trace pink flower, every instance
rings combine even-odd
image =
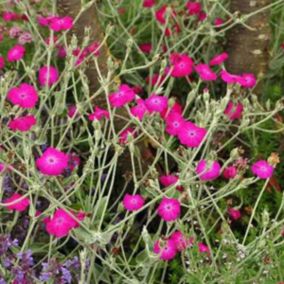
[[[217,75],[213,72],[207,64],[199,64],[195,66],[196,73],[197,72],[202,80],[207,81],[213,81],[217,79]]]
[[[196,172],[201,180],[205,181],[209,181],[214,180],[220,175],[221,166],[220,165],[217,161],[209,162],[203,159],[204,160],[199,161],[199,162],[196,168]]]
[[[73,19],[71,17],[67,16],[63,17],[53,17],[50,22],[49,24],[49,28],[54,31],[57,32],[69,30],[73,27]]]
[[[110,94],[109,99],[111,106],[119,108],[131,102],[135,97],[135,93],[131,87],[130,87],[126,84],[121,84],[118,91]]]
[[[123,205],[126,210],[131,211],[136,211],[143,207],[144,203],[145,202],[143,197],[141,195],[137,194],[132,195],[128,194],[126,194],[123,199]]]
[[[231,179],[235,178],[238,173],[237,168],[234,166],[229,166],[224,169],[223,174],[224,178],[229,179]]]
[[[23,83],[18,86],[20,87],[14,87],[9,90],[7,96],[7,98],[12,104],[17,105],[23,108],[34,108],[38,100],[38,96],[37,92],[33,86],[29,84],[25,83]]]
[[[26,51],[24,47],[20,45],[15,45],[15,46],[11,48],[8,52],[7,56],[7,60],[10,62],[15,62],[20,60],[24,57],[25,53],[25,51]]]
[[[231,101],[230,101],[227,106],[224,112],[225,115],[231,120],[240,119],[242,117],[243,109],[244,109],[242,103],[239,102],[236,104]]]
[[[45,151],[36,161],[36,165],[42,174],[50,176],[56,176],[62,174],[64,170],[68,167],[68,159],[69,161],[68,155],[54,148],[50,147],[45,150]]]
[[[9,33],[9,37],[12,38],[16,38],[21,34],[22,30],[21,28],[17,26],[12,26],[14,27],[10,28]]]
[[[184,118],[182,117],[180,113],[173,111],[171,111],[167,116],[165,120],[166,124],[166,128],[165,130],[169,135],[176,136],[178,135],[178,133],[182,132],[182,128],[185,122]]]
[[[240,210],[239,210],[232,208],[228,208],[228,213],[230,217],[234,220],[237,220],[241,218],[241,214]]]
[[[179,217],[181,213],[181,209],[180,202],[176,199],[172,198],[168,198],[164,197],[158,207],[157,212],[160,217],[165,221],[169,222],[170,221],[174,221]]]
[[[8,205],[4,205],[10,210],[14,210],[20,212],[25,211],[28,206],[30,205],[30,201],[27,197],[23,197],[21,194],[15,193],[9,198],[5,199],[3,203]],[[13,204],[9,205],[8,204],[13,202]]]
[[[146,54],[150,54],[152,50],[152,44],[150,43],[142,43],[144,44],[140,44],[139,47],[142,52]]]
[[[27,32],[23,32],[19,37],[18,39],[18,43],[21,45],[28,44],[26,43],[31,43],[33,40],[31,33]]]
[[[135,134],[135,129],[128,127],[130,128],[127,128],[120,133],[119,138],[119,143],[122,144],[126,144],[128,141],[128,136],[135,136],[136,132]]]
[[[221,79],[228,84],[233,84],[237,83],[238,79],[239,81],[239,76],[237,75],[231,74],[225,70],[223,69],[220,74],[221,75]]]
[[[95,111],[88,116],[89,120],[92,121],[97,120],[101,120],[103,118],[109,119],[110,117],[109,112],[107,110],[100,108],[97,106],[95,107]]]
[[[57,82],[59,78],[59,74],[58,69],[52,66],[44,66],[40,68],[39,73],[39,77],[38,77],[40,85],[43,86],[51,86]]]
[[[168,187],[177,183],[179,179],[178,176],[171,174],[167,175],[160,176],[159,180],[162,185],[166,187]]]
[[[201,11],[202,8],[201,3],[197,2],[193,2],[189,1],[186,3],[186,7],[188,11],[189,15],[198,15]]]
[[[4,163],[0,163],[0,173],[1,173],[6,169],[6,165]]]
[[[75,216],[73,212],[68,213],[63,209],[57,209],[52,217],[49,217],[44,220],[45,226],[46,226],[46,230],[49,234],[59,238],[67,236],[72,229],[78,227],[79,225],[78,221],[75,220]],[[80,214],[77,214],[76,218],[80,221],[84,220],[84,215]]]
[[[154,6],[155,4],[155,0],[144,0],[143,3],[143,7],[148,8],[150,8]]]
[[[252,165],[251,169],[252,173],[258,177],[258,178],[263,179],[267,179],[272,177],[274,171],[274,167],[267,162],[268,161],[263,160],[259,160]]]
[[[167,109],[168,105],[168,98],[166,97],[153,94],[150,97],[145,100],[145,104],[147,108],[150,113],[155,113],[153,112],[161,113]]]
[[[135,102],[137,102],[137,104],[138,105],[131,107],[130,111],[133,116],[137,118],[141,121],[145,115],[148,111],[148,110],[143,99],[139,99]]]
[[[224,20],[221,18],[217,17],[214,21],[214,25],[217,27],[218,27],[224,24]]]
[[[170,239],[171,240],[173,241],[176,247],[177,251],[182,251],[186,249],[189,245],[189,240],[186,239],[186,238],[181,231],[175,231],[175,232],[171,234]]]
[[[170,56],[171,72],[171,76],[176,78],[183,77],[187,76],[191,74],[193,70],[193,60],[187,55],[186,54],[172,53]]]
[[[154,253],[159,255],[160,259],[166,261],[172,260],[176,255],[177,254],[176,245],[174,241],[170,239],[168,240],[163,241],[157,240],[154,244],[153,251]]]
[[[198,244],[198,249],[200,253],[205,253],[209,254],[210,251],[209,250],[208,246],[201,242],[199,243]]]
[[[3,69],[5,66],[5,62],[4,57],[0,56],[0,69]]]
[[[16,131],[26,132],[30,130],[36,123],[37,122],[35,117],[32,115],[25,115],[27,116],[18,117],[11,120],[8,124],[8,126],[11,130]]]
[[[216,65],[220,65],[221,64],[227,60],[229,56],[228,57],[228,53],[224,52],[222,53],[217,55],[213,57],[210,61],[210,65],[212,66]]]
[[[204,128],[199,127],[193,123],[188,121],[187,121],[185,122],[184,122],[180,129],[180,130],[177,135],[179,139],[182,144],[188,146],[186,147],[194,148],[199,147],[199,146],[203,141],[207,133],[207,130]]]
[[[254,75],[249,73],[250,74],[244,74],[238,77],[237,81],[242,87],[247,88],[253,88],[256,84],[256,79]]]

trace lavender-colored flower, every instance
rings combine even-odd
[[[0,278],[0,284],[7,284],[7,282],[2,278]]]
[[[4,195],[10,195],[14,192],[12,186],[11,177],[7,174],[6,174],[3,179],[3,183],[2,186],[3,184]]]
[[[61,279],[63,282],[64,283],[70,284],[72,281],[72,277],[71,273],[67,268],[61,267],[62,276]]]

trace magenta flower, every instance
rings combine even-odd
[[[67,54],[67,51],[65,47],[63,46],[58,45],[57,48],[57,56],[62,59],[66,58]]]
[[[14,21],[18,19],[18,14],[14,12],[10,11],[3,11],[2,15],[2,19],[6,22]]]
[[[46,230],[49,234],[59,238],[67,236],[72,229],[78,227],[80,224],[76,221],[74,217],[75,217],[81,221],[83,220],[85,215],[84,214],[80,214],[74,215],[73,211],[68,214],[64,209],[57,209],[52,217],[49,217],[44,220],[45,226],[46,226]]]
[[[242,117],[243,109],[244,109],[243,104],[239,102],[236,104],[231,101],[230,100],[224,112],[225,115],[231,120],[240,119]]]
[[[237,81],[242,87],[247,88],[253,88],[256,84],[256,79],[254,75],[249,73],[250,74],[244,74],[238,77]]]
[[[177,135],[179,139],[182,144],[188,146],[186,147],[195,148],[200,146],[200,145],[203,141],[207,133],[207,130],[204,128],[199,127],[193,123],[188,121],[187,121],[181,126],[180,130]]]
[[[198,249],[200,253],[205,253],[209,254],[210,252],[209,248],[208,247],[208,246],[201,242],[199,243],[198,244]]]
[[[207,14],[203,11],[200,11],[199,15],[198,13],[198,20],[202,22],[203,21],[207,18]]]
[[[135,129],[134,129],[130,127],[127,128],[120,133],[119,138],[119,143],[122,144],[126,144],[128,142],[128,138],[129,136],[133,136],[133,138],[136,134]]]
[[[179,217],[181,213],[181,206],[179,200],[172,198],[168,198],[164,197],[158,207],[157,212],[160,217],[165,221],[167,222],[172,221],[174,221],[179,218]]]
[[[239,76],[237,75],[231,74],[225,70],[224,69],[220,72],[221,78],[222,80],[228,84],[234,84],[238,82],[239,78]]]
[[[143,7],[148,8],[150,8],[154,6],[155,4],[155,0],[143,0]]]
[[[187,55],[186,54],[172,53],[170,56],[171,74],[171,76],[176,78],[183,77],[190,75],[193,71],[193,60]]]
[[[123,205],[126,210],[131,211],[136,211],[143,207],[143,206],[145,202],[144,198],[141,195],[137,194],[131,195],[127,193],[124,197],[123,200]]]
[[[240,210],[239,210],[232,208],[228,208],[228,213],[231,219],[236,220],[240,219],[241,218],[241,214]]]
[[[214,180],[219,177],[221,168],[220,163],[219,165],[218,161],[209,162],[203,159],[204,160],[200,160],[196,168],[196,172],[201,180],[206,181],[210,181]]]
[[[176,101],[172,107],[167,109],[162,113],[161,112],[161,116],[165,121],[167,118],[167,116],[173,113],[179,114],[182,115],[183,110],[181,105],[177,102]]]
[[[15,193],[10,197],[8,198],[3,201],[4,204],[12,203],[13,201],[13,204],[9,205],[4,205],[10,210],[14,210],[20,212],[25,211],[28,206],[30,205],[30,201],[27,197],[23,197],[21,194]]]
[[[143,99],[137,99],[136,103],[138,104],[136,105],[132,107],[131,107],[130,111],[132,115],[141,121],[142,121],[145,115],[148,111],[148,110]]]
[[[5,66],[5,61],[4,57],[0,56],[0,69],[3,69]]]
[[[238,173],[237,168],[234,166],[229,166],[225,168],[223,172],[223,175],[225,179],[232,179],[236,177]]]
[[[167,175],[160,176],[159,180],[162,185],[166,187],[168,187],[177,183],[179,179],[178,176],[171,174]]]
[[[181,114],[177,112],[173,111],[171,111],[167,116],[165,120],[166,124],[166,126],[165,130],[169,135],[176,136],[178,135],[178,133],[182,132],[182,128],[185,123],[185,121]]]
[[[13,119],[8,123],[8,127],[12,130],[15,131],[26,132],[30,130],[36,123],[37,122],[35,116],[33,115],[25,115],[27,116],[18,117]]]
[[[190,243],[189,241],[184,235],[181,231],[175,231],[175,232],[171,234],[170,239],[171,240],[173,241],[176,247],[177,251],[182,251],[186,249],[189,245]]]
[[[201,3],[197,2],[193,2],[189,1],[186,3],[186,7],[188,11],[189,15],[198,15],[201,11],[202,8]]]
[[[68,159],[69,161],[68,155],[54,148],[50,147],[45,150],[45,151],[36,161],[36,165],[40,172],[45,175],[52,176],[56,176],[62,174],[64,171],[68,166]]]
[[[126,84],[121,84],[117,92],[111,93],[109,96],[109,100],[112,107],[116,107],[118,108],[122,107],[127,104],[131,102],[135,97],[135,93],[131,87],[130,87]]]
[[[57,82],[59,78],[59,74],[58,69],[52,66],[44,66],[40,68],[39,73],[39,77],[38,77],[40,85],[43,86],[51,86]]]
[[[15,62],[21,60],[24,56],[26,51],[24,47],[21,45],[15,45],[15,46],[11,48],[8,52],[7,56],[7,60],[10,62]]]
[[[216,27],[218,27],[224,24],[224,20],[221,18],[217,17],[214,21],[215,28]]]
[[[74,116],[77,112],[78,114],[76,105],[69,105],[67,111],[68,118],[69,116],[70,118],[74,117]]]
[[[50,20],[49,24],[49,28],[54,31],[57,32],[64,31],[72,29],[73,25],[73,19],[71,17],[67,16],[63,17],[54,17]]]
[[[207,64],[199,64],[195,66],[196,73],[197,72],[199,74],[200,78],[204,81],[213,81],[217,79],[217,75],[213,72]]]
[[[154,253],[159,255],[160,259],[166,261],[172,260],[176,255],[177,254],[176,245],[174,241],[170,239],[164,241],[158,240],[154,243],[153,250]]]
[[[163,25],[166,24],[166,20],[165,16],[167,8],[167,5],[163,5],[162,7],[155,12],[155,17],[158,22]]]
[[[145,104],[147,108],[147,110],[151,113],[156,113],[154,112],[160,113],[164,112],[167,109],[168,105],[168,98],[166,97],[153,94],[150,97],[145,100]]]
[[[144,44],[139,44],[139,47],[142,52],[146,54],[150,54],[152,50],[152,44],[150,43],[142,43]]]
[[[210,65],[212,66],[216,65],[220,65],[221,64],[227,60],[229,56],[228,57],[228,53],[224,52],[222,53],[217,55],[213,57],[210,61]]]
[[[263,179],[267,179],[272,177],[274,171],[274,167],[267,162],[268,161],[262,160],[260,160],[256,162],[251,166],[251,169],[252,173],[258,177],[258,178]]]
[[[14,87],[9,90],[7,95],[7,99],[14,105],[17,105],[23,108],[34,108],[38,100],[38,94],[34,87],[32,85],[25,83],[23,83],[18,86],[20,87]]]
[[[91,54],[92,54],[97,57],[100,55],[100,44],[101,46],[100,42],[96,41],[95,41],[91,43],[87,48],[88,53]]]
[[[110,117],[109,112],[107,110],[100,108],[97,106],[96,105],[94,112],[89,115],[88,117],[90,121],[99,120],[104,119],[102,118],[109,119]]]

